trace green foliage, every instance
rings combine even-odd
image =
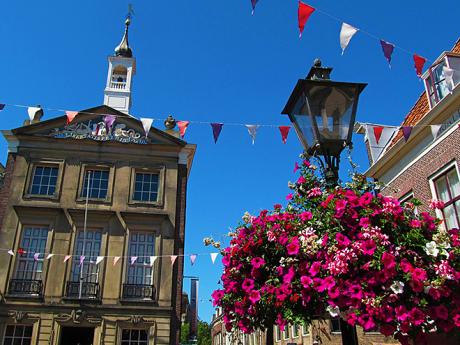
[[[211,345],[212,341],[211,336],[211,326],[207,323],[203,321],[199,320],[198,323],[198,337],[197,335],[198,341],[197,345]]]
[[[183,323],[181,326],[181,340],[180,338],[181,344],[186,344],[188,340],[189,332],[190,328],[190,324],[188,323]]]

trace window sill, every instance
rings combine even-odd
[[[6,294],[5,297],[6,299],[13,300],[32,300],[43,301],[43,295],[31,294]]]
[[[25,200],[36,200],[55,201],[59,201],[59,196],[57,195],[41,195],[31,194],[27,194],[23,196],[24,201]]]
[[[61,299],[65,302],[73,303],[77,303],[82,304],[80,303],[91,304],[101,304],[101,302],[102,302],[100,298],[82,297],[83,298],[73,297],[64,297]]]
[[[134,207],[139,207],[158,208],[162,208],[164,207],[163,203],[159,202],[150,202],[140,201],[130,200],[128,204],[129,206]]]
[[[88,203],[91,204],[97,204],[110,205],[112,204],[112,200],[110,199],[102,199],[88,198]],[[86,198],[82,197],[78,197],[75,201],[79,204],[85,204],[86,202]]]

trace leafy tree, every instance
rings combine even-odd
[[[183,323],[181,326],[181,344],[186,344],[188,340],[189,332],[190,328],[190,324],[188,323]]]
[[[198,341],[197,345],[211,345],[212,341],[211,336],[211,326],[207,323],[203,321],[199,320],[198,323],[198,336],[197,334]]]

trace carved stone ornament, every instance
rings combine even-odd
[[[140,133],[133,129],[128,127],[124,124],[120,123],[108,128],[102,119],[99,121],[95,121],[89,120],[89,121],[66,125],[62,128],[54,128],[49,136],[56,138],[90,139],[97,141],[116,141],[125,143],[148,144],[148,140],[145,135]]]
[[[22,311],[9,311],[8,314],[8,316],[13,318],[15,323],[20,323],[25,319],[29,316],[28,315],[26,312]]]
[[[80,309],[73,309],[70,314],[64,314],[66,313],[58,314],[58,315],[56,319],[57,321],[62,322],[69,322],[71,321],[76,324],[79,324],[83,322],[87,322],[91,324],[99,324],[103,321],[101,317],[89,314],[87,312]]]

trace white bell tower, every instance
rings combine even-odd
[[[106,87],[104,91],[104,104],[120,111],[128,114],[131,106],[131,93],[132,79],[136,71],[135,59],[128,42],[128,31],[130,23],[130,16],[128,16],[125,22],[125,31],[122,39],[119,45],[115,48],[115,52],[114,56],[109,56],[109,66]]]

